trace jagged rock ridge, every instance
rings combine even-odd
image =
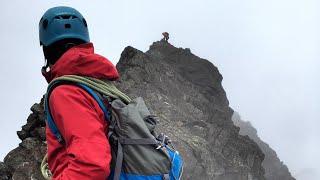
[[[278,157],[275,151],[266,143],[261,140],[257,134],[257,130],[253,127],[249,121],[245,121],[241,120],[239,113],[235,112],[232,118],[234,124],[240,128],[240,132],[238,132],[242,135],[246,135],[256,142],[265,155],[265,158],[262,164],[265,170],[265,176],[267,180],[296,180],[292,176],[287,167]]]
[[[184,179],[199,179],[203,180],[210,179],[235,179],[239,180],[244,179],[263,179],[264,170],[261,165],[264,156],[256,143],[249,139],[238,134],[239,128],[235,127],[231,120],[233,112],[228,103],[225,92],[221,85],[222,77],[217,68],[211,63],[192,54],[189,49],[176,48],[169,44],[162,41],[154,43],[146,53],[140,51],[131,47],[127,47],[123,52],[117,67],[121,75],[119,86],[122,90],[132,96],[143,96],[148,106],[157,115],[161,118],[160,125],[160,130],[166,132],[173,140],[185,158],[186,163],[185,170]]]
[[[121,78],[117,84],[119,88],[132,97],[142,96],[152,112],[160,117],[160,121],[158,131],[166,132],[170,136],[185,159],[184,179],[215,180],[256,180],[264,179],[264,170],[262,166],[264,155],[256,143],[247,137],[239,135],[239,128],[233,125],[231,118],[233,113],[221,84],[222,77],[217,68],[211,63],[192,54],[189,49],[177,48],[163,41],[154,43],[146,53],[130,47],[125,48],[117,65]],[[33,113],[29,116],[27,123],[18,134],[22,141],[18,147],[10,152],[4,160],[4,164],[0,164],[1,179],[13,177],[17,180],[22,179],[42,179],[39,170],[39,165],[45,152],[44,121],[42,103],[34,105],[31,109]]]

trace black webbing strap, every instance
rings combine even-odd
[[[121,144],[128,145],[147,145],[158,144],[158,141],[152,138],[142,138],[138,139],[124,138],[120,138],[119,140]]]
[[[121,170],[122,170],[123,154],[122,146],[120,142],[118,140],[118,145],[116,164],[114,172],[114,178],[112,179],[117,180],[121,179],[120,178]]]

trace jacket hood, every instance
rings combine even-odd
[[[92,43],[86,43],[73,47],[64,53],[55,64],[51,66],[50,71],[47,72],[43,71],[42,74],[46,79],[48,83],[52,81],[55,78],[65,75],[75,75],[91,77],[100,79],[115,80],[119,78],[118,72],[114,65],[106,58],[94,53],[94,48]]]

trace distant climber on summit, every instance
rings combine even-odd
[[[163,39],[161,39],[167,42],[168,42],[169,38],[169,33],[167,32],[163,32],[162,35],[163,35]]]
[[[46,112],[50,114],[55,124],[47,120],[46,135],[48,150],[48,165],[52,175],[51,179],[54,180],[78,179],[85,180],[93,179],[98,180],[104,180],[110,175],[111,150],[109,142],[105,134],[108,124],[104,117],[104,113],[92,96],[90,95],[82,88],[73,84],[62,84],[51,89],[51,93],[47,93]],[[46,11],[39,22],[39,36],[43,51],[46,63],[42,70],[43,75],[49,83],[55,79],[65,75],[75,75],[112,81],[118,79],[119,75],[115,67],[109,60],[102,56],[95,54],[93,44],[90,43],[87,23],[83,16],[74,8],[61,6],[52,8]]]

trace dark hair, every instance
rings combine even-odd
[[[54,43],[49,46],[43,46],[43,51],[45,58],[47,62],[46,66],[52,65],[56,63],[58,60],[66,51],[75,46],[85,43],[83,40],[77,39],[64,39]]]

